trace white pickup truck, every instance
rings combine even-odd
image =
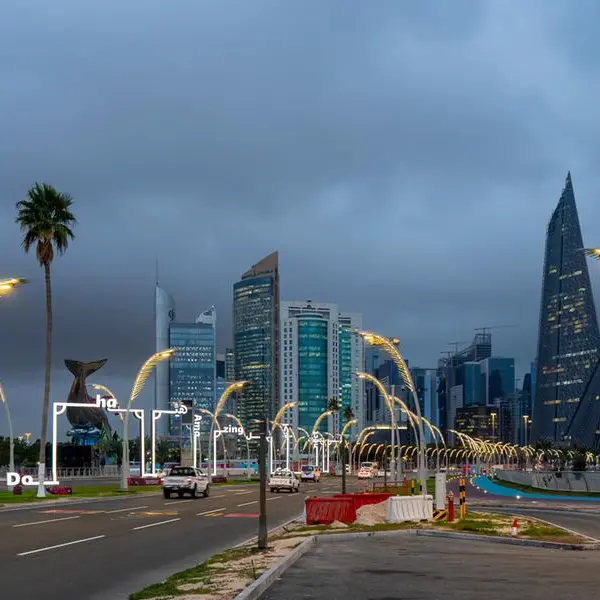
[[[192,467],[177,466],[172,468],[163,481],[163,497],[169,499],[172,493],[176,493],[180,499],[184,493],[188,493],[192,498],[196,498],[200,494],[207,498],[209,494],[209,479],[207,475],[199,469]]]
[[[298,480],[292,471],[284,469],[277,469],[271,476],[268,483],[268,486],[271,492],[279,492],[284,489],[290,492],[299,492],[299,482]]]

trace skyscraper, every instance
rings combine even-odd
[[[586,258],[582,251],[583,243],[571,176],[569,172],[558,204],[552,215],[547,229],[539,325],[539,330],[534,399],[535,403],[531,442],[545,437],[557,443],[563,441],[598,358],[600,336]]]
[[[326,410],[329,399],[340,400],[341,408],[336,422],[332,416],[321,422],[320,432],[340,432],[341,414],[347,407],[351,407],[356,418],[363,419],[363,381],[353,376],[356,371],[362,370],[364,359],[364,343],[360,337],[351,334],[347,329],[352,328],[360,329],[362,325],[362,316],[352,313],[341,313],[336,304],[307,301],[281,302],[280,321],[281,330],[280,339],[281,356],[280,361],[280,407],[289,402],[297,403],[293,413],[293,425],[311,431],[318,416]]]
[[[235,379],[248,381],[236,406],[237,414],[249,431],[258,431],[258,425],[253,419],[273,418],[279,399],[279,286],[278,253],[274,252],[250,268],[233,287],[233,327],[235,370]]]
[[[175,354],[170,359],[169,371],[170,375],[169,390],[169,398],[171,403],[176,402],[189,403],[190,407],[194,409],[202,408],[213,412],[216,399],[216,363],[215,340],[216,311],[213,307],[200,315],[194,323],[170,323],[169,338],[170,347],[175,348]],[[176,416],[171,418],[171,435],[182,435],[179,430],[182,419]]]
[[[175,302],[171,295],[159,286],[157,281],[155,292],[155,322],[156,352],[164,351],[169,348],[169,328],[171,323],[175,318]],[[156,365],[154,374],[155,380],[154,409],[163,410],[169,410],[169,361],[163,361]],[[169,422],[164,416],[157,421],[157,431],[159,435],[167,435],[169,431]]]

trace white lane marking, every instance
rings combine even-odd
[[[36,525],[55,522],[68,520],[75,519],[79,519],[81,516],[70,516],[72,517],[67,517],[51,519],[44,520],[40,521],[17,524],[12,526],[13,528],[17,528]]]
[[[545,520],[535,516],[531,515],[516,514],[514,515],[524,519],[532,519],[556,527],[574,535],[580,536],[589,540],[596,543],[600,543],[600,540],[596,538],[590,536],[576,531],[558,524],[551,521]]]
[[[254,501],[243,503],[236,506],[238,507],[242,507],[247,506],[258,503],[258,500]]]
[[[196,514],[196,516],[201,516],[214,513],[223,511],[227,509],[226,507],[222,507],[224,508],[219,508],[206,511],[202,512]]]
[[[192,499],[188,499],[186,500],[177,500],[163,503],[166,505],[169,505],[183,503],[192,502]]]
[[[276,496],[278,497],[273,497],[267,498],[267,502],[268,501],[278,500],[283,498],[283,496]]]
[[[100,535],[92,537],[76,540],[73,541],[42,548],[37,549],[17,554],[17,556],[25,556],[37,553],[51,550],[82,543],[95,540],[101,539],[107,536],[103,535]]]
[[[235,494],[236,496],[249,494],[253,492],[251,491],[244,491],[242,492],[238,492]]]
[[[160,525],[162,525],[175,522],[181,520],[181,518],[176,518],[168,520],[154,523],[153,523],[133,528],[134,531],[152,527]]]
[[[212,496],[210,497],[214,499],[221,498],[225,497],[225,494],[221,494],[223,495]]]
[[[137,506],[139,507],[135,507],[120,509],[109,511],[105,514],[113,514],[123,512],[138,510],[146,508],[148,508],[148,506]]]

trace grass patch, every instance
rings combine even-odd
[[[214,556],[210,559],[196,566],[171,576],[163,582],[151,585],[129,596],[129,600],[143,600],[162,597],[167,598],[195,594],[206,594],[212,591],[210,584],[211,576],[219,572],[226,571],[227,567],[219,565],[250,556],[252,549],[248,547],[231,549]],[[183,590],[179,587],[187,584],[198,585],[198,589],[190,590]]]
[[[524,492],[554,496],[559,495],[564,496],[568,496],[570,495],[575,496],[596,497],[600,499],[600,492],[587,492],[579,491],[557,490],[548,490],[519,484],[497,479],[493,479],[492,481],[500,486]]]
[[[34,502],[42,502],[50,500],[54,500],[84,498],[96,498],[120,496],[133,496],[142,494],[155,493],[162,490],[161,486],[147,486],[131,487],[126,491],[121,491],[118,487],[108,486],[84,486],[72,488],[73,494],[66,496],[54,495],[47,493],[46,498],[37,498],[37,488],[29,490],[24,490],[21,495],[14,495],[11,491],[0,492],[0,504],[14,504]]]
[[[520,535],[532,538],[557,538],[570,536],[570,534],[564,530],[556,527],[541,525],[530,525],[519,532]]]

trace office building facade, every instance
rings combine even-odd
[[[544,438],[557,443],[565,442],[575,413],[598,360],[600,344],[600,335],[586,257],[582,251],[583,242],[572,181],[569,172],[558,204],[552,215],[547,229],[543,273],[534,397],[535,403],[531,442]],[[597,423],[581,422],[575,436],[569,436],[574,443],[582,433],[581,428],[597,428]],[[594,390],[590,390],[589,396],[594,397]]]
[[[237,415],[249,432],[258,432],[259,426],[256,420],[273,418],[279,402],[279,278],[278,253],[274,252],[250,268],[233,287],[233,329],[235,370],[234,368],[235,381],[248,381],[242,392],[236,408]]]
[[[199,316],[194,323],[171,323],[169,330],[169,337],[170,347],[176,350],[169,362],[170,382],[170,391],[169,395],[171,404],[185,402],[190,403],[192,410],[202,409],[214,412],[217,390],[215,336],[216,312],[213,308]],[[176,416],[172,416],[170,430],[172,436],[181,435],[184,439],[189,437],[189,431],[181,432],[181,423],[186,420]],[[203,414],[202,419],[208,423],[210,418]]]
[[[155,288],[155,351],[160,352],[168,349],[170,341],[169,336],[169,331],[171,323],[175,321],[175,301],[171,295],[157,284]],[[156,365],[154,372],[154,409],[161,410],[169,410],[169,381],[170,377],[169,368],[169,364],[166,360]],[[157,421],[157,432],[159,436],[164,436],[169,434],[170,427],[168,418],[163,417]]]
[[[343,425],[343,411],[350,406],[359,423],[363,416],[363,404],[364,384],[353,374],[363,369],[364,359],[364,345],[361,338],[350,333],[349,329],[362,327],[362,316],[351,313],[341,313],[335,303],[281,302],[280,317],[281,330],[280,345],[281,350],[280,367],[280,406],[293,401],[296,405],[291,413],[293,425],[311,433],[316,419],[327,409],[329,399],[336,399],[341,407],[338,415],[323,420],[318,428],[322,432],[337,433]]]
[[[481,375],[485,397],[484,404],[488,406],[493,405],[498,405],[501,400],[515,396],[515,371],[514,358],[496,357],[491,357],[481,361],[480,365]]]

